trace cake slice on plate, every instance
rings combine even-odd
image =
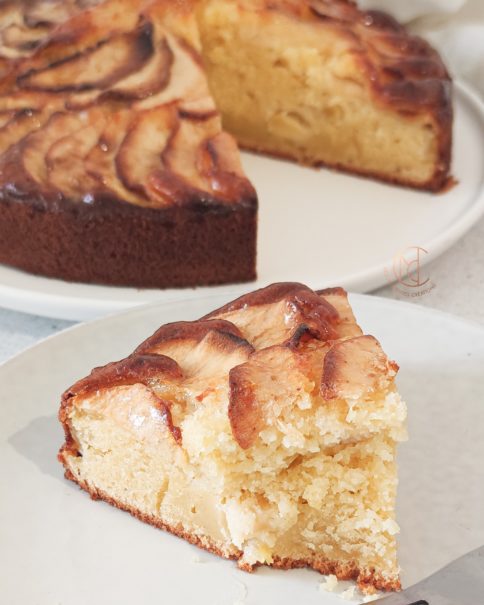
[[[248,281],[255,278],[257,196],[254,189],[244,175],[235,139],[222,131],[221,120],[208,89],[193,6],[189,0],[107,0],[88,9],[91,2],[34,1],[0,9],[0,38],[12,42],[21,35],[30,40],[32,18],[43,20],[36,49],[9,62],[0,80],[0,261],[34,273],[75,281],[146,287],[175,287]],[[12,18],[24,25],[12,33]]]
[[[356,322],[344,291],[338,288],[316,292],[298,283],[281,283],[253,292],[197,321],[166,324],[125,359],[94,370],[64,393],[59,416],[67,436],[59,455],[67,476],[97,499],[102,499],[149,523],[172,532],[219,555],[236,560],[245,571],[263,563],[280,568],[307,567],[345,579],[356,579],[363,590],[393,590],[400,587],[396,551],[395,495],[397,484],[395,453],[397,443],[405,438],[406,409],[394,385],[398,366],[388,359],[375,337],[363,334]]]

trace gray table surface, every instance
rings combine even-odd
[[[484,325],[484,218],[451,249],[423,269],[426,275],[435,286],[429,293],[418,297],[409,297],[404,288],[402,292],[390,285],[374,292],[375,295],[403,300],[416,304],[432,307],[472,320]],[[72,322],[35,316],[0,308],[0,362],[5,360],[42,339],[72,325]]]

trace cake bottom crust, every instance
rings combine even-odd
[[[270,158],[283,160],[310,168],[317,169],[323,168],[375,181],[379,181],[390,184],[406,188],[418,190],[431,193],[445,193],[459,182],[452,176],[448,174],[448,168],[442,169],[437,167],[431,179],[425,182],[415,181],[399,177],[393,177],[382,172],[360,169],[336,162],[332,163],[319,160],[315,161],[307,159],[303,159],[295,153],[291,154],[280,151],[273,150],[245,142],[237,138],[238,144],[241,150],[253,153]],[[448,158],[442,161],[447,165],[450,161]]]
[[[376,590],[387,591],[398,591],[402,589],[398,578],[386,578],[372,569],[360,569],[355,562],[331,561],[322,558],[304,559],[282,558],[275,556],[273,562],[267,566],[283,570],[302,568],[310,568],[324,575],[334,574],[338,580],[355,580],[359,589],[366,594],[373,594]],[[93,500],[101,500],[119,509],[129,513],[136,518],[155,527],[166,531],[194,545],[220,557],[237,561],[238,567],[244,571],[251,572],[261,564],[250,565],[242,561],[243,553],[239,550],[230,551],[206,536],[198,536],[186,530],[182,524],[169,524],[154,516],[145,513],[135,508],[118,501],[99,489],[94,489],[85,482],[75,477],[70,470],[66,468],[65,477],[77,484],[90,495]],[[59,458],[61,462],[65,467],[66,461],[61,451]]]

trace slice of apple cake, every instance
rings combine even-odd
[[[240,567],[249,571],[261,563],[284,569],[304,566],[345,579],[355,578],[363,590],[400,588],[396,551],[397,526],[394,513],[396,484],[395,444],[405,438],[406,408],[395,387],[396,364],[387,358],[376,338],[363,334],[354,317],[345,292],[338,288],[315,292],[300,284],[283,282],[249,294],[197,321],[166,324],[126,359],[96,369],[65,392],[59,414],[67,437],[59,455],[67,476],[91,494],[129,512],[147,522],[174,533],[221,556],[237,560]]]

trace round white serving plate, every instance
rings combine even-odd
[[[484,214],[484,104],[468,86],[456,84],[453,173],[459,183],[445,194],[435,195],[392,186],[327,170],[314,170],[291,163],[243,153],[244,168],[258,190],[260,203],[258,247],[258,281],[251,284],[194,289],[144,290],[71,283],[35,276],[0,265],[0,306],[37,314],[73,320],[89,319],[154,301],[166,301],[203,296],[214,292],[243,292],[277,281],[301,281],[315,288],[330,285],[341,285],[352,291],[369,291],[392,281],[392,259],[403,254],[411,261],[415,247],[424,248],[420,259],[422,265],[435,258],[458,240]]]
[[[210,555],[167,533],[157,530],[102,502],[94,502],[74,484],[64,479],[56,454],[64,436],[56,418],[60,392],[95,366],[125,356],[163,322],[196,318],[226,301],[226,296],[216,295],[204,299],[148,306],[77,327],[53,336],[0,367],[0,467],[1,485],[0,508],[0,581],[2,602],[11,605],[99,605],[109,604],[176,605],[256,605],[267,604],[342,605],[338,595],[321,592],[318,584],[325,578],[310,570],[281,571],[262,568],[252,575],[239,571],[234,563]],[[451,316],[409,304],[355,294],[350,298],[363,329],[378,336],[389,355],[400,362],[399,387],[408,404],[410,441],[400,446],[398,519],[401,526],[400,555],[404,585],[411,585],[459,556],[484,543],[484,404],[484,328]]]

